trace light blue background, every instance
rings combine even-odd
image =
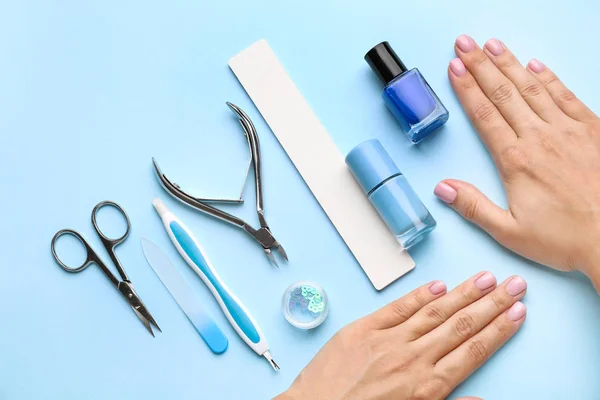
[[[339,328],[432,279],[443,279],[452,287],[482,269],[492,270],[500,280],[517,273],[529,280],[527,324],[507,346],[453,394],[499,399],[595,399],[599,398],[600,301],[585,277],[555,273],[510,254],[434,198],[432,190],[438,180],[451,176],[472,182],[501,204],[506,200],[488,154],[465,117],[447,82],[446,67],[453,55],[453,41],[460,33],[469,33],[480,43],[493,36],[500,38],[525,62],[535,56],[550,66],[596,111],[600,110],[597,39],[600,35],[600,3],[582,0],[556,3],[525,1],[412,2],[388,0],[362,2],[336,1],[39,1],[19,0],[0,4],[0,163],[3,210],[0,341],[0,399],[83,399],[133,398],[154,399],[261,399],[285,390],[301,369]],[[374,290],[226,64],[229,58],[262,37],[267,40],[342,152],[371,136],[381,140],[440,224],[429,240],[413,253],[418,268],[380,293]],[[263,148],[266,215],[272,230],[288,252],[291,262],[278,271],[270,267],[260,248],[243,233],[177,203],[161,190],[150,166],[154,155],[165,172],[182,185],[200,195],[236,196],[248,153],[238,123],[224,104],[227,99],[241,106],[256,123]],[[88,217],[94,205],[105,198],[119,202],[129,213],[133,226],[130,238],[116,250],[138,292],[164,331],[153,339],[96,267],[74,276],[60,270],[50,255],[49,241],[59,228],[77,228],[101,251]],[[419,147],[412,147],[379,98],[380,86],[361,57],[380,40],[389,40],[408,66],[418,66],[452,114],[446,128]],[[150,203],[158,195],[193,229],[225,281],[245,303],[261,326],[282,369],[277,375],[236,336],[207,290],[176,255]],[[158,243],[182,272],[231,341],[228,352],[220,356],[211,354],[144,259],[139,242],[143,235]],[[301,333],[287,324],[280,312],[280,297],[288,284],[301,279],[313,279],[325,287],[331,299],[331,313],[325,324],[315,331]],[[255,223],[252,186],[247,188],[245,208],[233,210]]]

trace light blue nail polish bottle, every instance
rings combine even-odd
[[[381,217],[403,247],[407,249],[419,242],[436,227],[436,222],[391,158],[378,140],[372,139],[358,145],[349,152],[346,158],[346,163],[356,179]]]

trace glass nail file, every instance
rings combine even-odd
[[[193,292],[183,277],[171,263],[167,257],[158,246],[146,238],[142,238],[141,243],[144,254],[149,264],[161,280],[207,345],[213,353],[218,354],[225,352],[228,346],[228,340],[220,329],[208,314],[204,310],[198,298]]]
[[[173,214],[160,199],[155,198],[152,203],[161,219],[170,239],[181,256],[206,285],[214,296],[229,322],[236,332],[255,353],[265,357],[275,371],[279,371],[279,367],[270,354],[269,347],[265,338],[257,324],[246,308],[224,283],[219,276],[191,231],[184,225],[182,221]]]

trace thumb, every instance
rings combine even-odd
[[[449,205],[466,219],[478,225],[492,236],[498,240],[503,237],[514,227],[515,221],[510,212],[499,207],[490,200],[474,186],[466,182],[455,180],[445,180],[437,184],[434,190],[434,194],[441,200]]]

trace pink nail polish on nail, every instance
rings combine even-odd
[[[473,50],[474,48],[474,44],[473,40],[469,37],[465,35],[460,35],[456,40],[456,44],[457,46],[462,52],[467,53]]]
[[[506,286],[506,290],[508,294],[512,296],[516,296],[520,294],[524,291],[525,291],[527,287],[527,283],[526,282],[522,277],[518,276],[516,276],[511,279]]]
[[[457,192],[454,188],[443,182],[439,182],[436,186],[434,190],[434,194],[441,200],[445,202],[450,204],[454,202],[457,196]]]
[[[520,302],[516,302],[507,312],[507,318],[512,321],[518,321],[524,317],[525,315],[527,310],[525,305],[524,304]]]
[[[500,41],[496,39],[490,39],[485,45],[485,47],[492,55],[497,56],[501,55],[504,51],[504,47]]]
[[[429,288],[430,292],[434,295],[438,295],[446,291],[447,287],[445,283],[440,281],[436,281],[431,284]]]
[[[455,58],[450,63],[450,68],[453,74],[459,77],[463,76],[466,72],[466,68],[461,59]]]
[[[487,272],[478,278],[477,278],[474,283],[477,288],[483,291],[488,289],[496,285],[496,279],[494,275],[489,272]]]
[[[532,59],[528,64],[529,67],[533,72],[537,73],[541,73],[545,69],[545,65],[543,63],[536,59]]]

